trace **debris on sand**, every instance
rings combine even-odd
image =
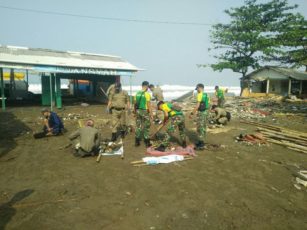
[[[257,145],[267,144],[267,142],[264,136],[260,133],[255,133],[251,134],[240,134],[237,138],[236,136],[236,141],[239,142],[244,142],[250,144],[259,144]]]
[[[292,150],[304,153],[307,153],[307,133],[297,131],[271,125],[267,125],[259,123],[247,121],[241,121],[241,123],[244,123],[252,125],[257,126],[258,131],[265,137],[268,142],[284,146]]]

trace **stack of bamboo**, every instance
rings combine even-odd
[[[307,133],[297,131],[279,127],[275,126],[262,124],[250,121],[241,121],[241,123],[243,123],[253,125],[257,127],[258,131],[262,133],[268,142],[278,144],[299,152],[307,153]]]

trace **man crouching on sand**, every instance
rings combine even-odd
[[[34,138],[41,138],[51,136],[56,136],[62,134],[63,130],[64,130],[64,126],[61,120],[58,115],[54,112],[49,111],[47,108],[45,108],[41,110],[41,112],[44,117],[44,123],[43,132],[34,134]]]
[[[74,152],[74,156],[79,157],[93,156],[98,154],[99,153],[99,149],[101,137],[99,131],[95,128],[94,127],[94,121],[90,119],[86,121],[86,126],[81,128],[74,132],[69,136],[69,139],[72,140],[77,139],[75,138],[80,137],[80,139],[78,143],[76,143]]]

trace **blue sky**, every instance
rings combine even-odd
[[[207,52],[210,45],[210,26],[154,24],[131,22],[122,22],[41,14],[4,9],[0,9],[0,25],[2,29],[0,40],[0,44],[76,51],[116,55],[120,56],[137,66],[146,70],[137,74],[132,83],[138,84],[145,79],[155,84],[169,84],[194,85],[199,82],[209,85],[238,86],[240,75],[231,71],[215,72],[208,68],[198,68],[196,64],[205,64],[214,62],[212,55]],[[86,1],[78,0],[0,0],[0,5],[39,10],[106,17],[164,21],[195,22],[213,24],[219,22],[227,22],[228,18],[222,11],[231,7],[241,6],[245,0],[180,0],[90,0]],[[307,0],[289,0],[289,4],[299,4],[297,11],[307,17]]]

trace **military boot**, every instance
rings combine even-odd
[[[164,145],[163,146],[162,144],[158,147],[154,149],[161,152],[165,152],[165,148],[166,149]]]
[[[135,145],[136,147],[140,146],[140,139],[139,138],[135,138]]]
[[[185,140],[182,142],[182,147],[185,148],[187,147],[187,144]]]
[[[147,148],[151,146],[150,140],[148,139],[144,139],[145,146],[147,147]]]
[[[111,141],[114,142],[117,140],[117,133],[112,133]]]
[[[203,150],[205,145],[203,141],[199,141],[195,144],[195,148],[193,149],[198,150]]]
[[[120,132],[121,138],[124,138],[126,136],[126,132],[127,131],[123,130],[121,131]]]

